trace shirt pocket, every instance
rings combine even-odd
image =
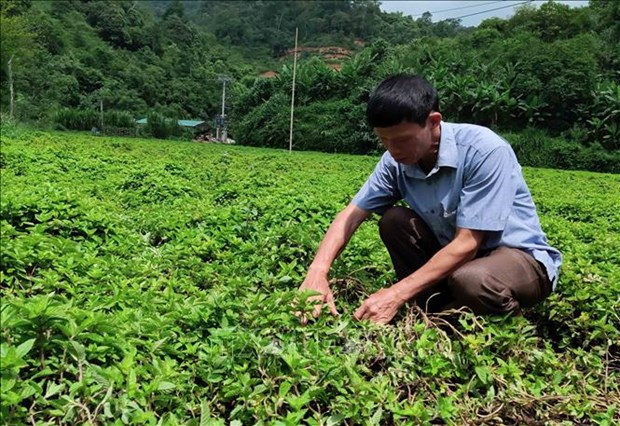
[[[453,196],[451,193],[441,200],[440,205],[438,210],[440,215],[443,220],[447,222],[454,228],[456,224],[456,219],[458,208],[458,198]]]
[[[455,228],[456,220],[456,215],[457,211],[456,208],[451,209],[446,209],[442,204],[438,204],[425,211],[425,220],[436,236],[441,245],[444,246],[454,238],[456,227]]]

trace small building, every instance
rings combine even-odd
[[[204,131],[208,129],[209,125],[206,121],[198,120],[178,120],[178,125],[182,127],[191,128],[195,131],[198,132]]]
[[[195,133],[201,133],[209,130],[210,126],[208,122],[200,120],[177,120],[177,124],[181,127],[191,129]],[[136,119],[136,124],[141,125],[145,125],[149,122],[147,118],[142,118],[137,120]]]

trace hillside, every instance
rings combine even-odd
[[[217,110],[220,87],[218,76],[224,74],[237,81],[279,68],[283,62],[277,60],[293,47],[295,27],[299,27],[301,45],[308,48],[331,46],[352,50],[358,49],[359,40],[366,42],[382,37],[390,39],[391,35],[383,32],[385,19],[401,21],[412,31],[419,27],[411,19],[383,13],[374,1],[331,1],[326,2],[292,1],[205,2],[157,1],[148,2],[116,1],[75,2],[71,1],[3,1],[1,5],[2,17],[2,66],[0,70],[2,92],[0,107],[8,113],[9,101],[8,60],[14,56],[12,64],[15,91],[18,95],[15,111],[21,119],[51,122],[55,110],[63,107],[83,109],[96,108],[102,99],[108,109],[131,111],[140,116],[152,109],[169,116],[188,118],[212,116]]]
[[[539,131],[543,135],[527,138],[549,159],[548,166],[616,171],[620,140],[620,92],[618,84],[620,29],[615,18],[620,11],[620,3],[594,0],[589,7],[573,8],[550,1],[539,8],[525,5],[509,20],[489,19],[476,28],[463,28],[457,20],[432,23],[428,14],[415,20],[402,14],[381,12],[377,1],[252,1],[244,2],[28,1],[1,1],[0,113],[40,126],[67,129],[91,128],[90,122],[102,109],[132,126],[134,119],[152,114],[162,120],[199,119],[212,123],[221,110],[222,81],[228,81],[226,104],[230,134],[241,143],[278,146],[288,140],[292,51],[295,28],[299,28],[301,58],[299,66],[299,147],[334,152],[370,152],[377,144],[363,121],[363,106],[371,89],[384,77],[397,72],[422,73],[440,90],[442,111],[447,120],[471,122],[510,132]],[[535,141],[558,136],[570,144],[538,148]],[[120,129],[123,134],[136,133],[134,128]],[[260,76],[271,76],[270,82],[263,82]]]

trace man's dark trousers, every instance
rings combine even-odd
[[[459,268],[447,278],[417,296],[414,301],[423,309],[429,312],[437,312],[448,307],[469,307],[475,314],[502,313],[519,314],[521,308],[533,306],[551,293],[552,285],[542,265],[526,252],[514,248],[501,247],[487,252],[479,252],[477,257]],[[406,207],[393,207],[387,210],[379,222],[380,235],[389,252],[399,280],[404,279],[425,264],[441,247],[433,233],[418,215]]]

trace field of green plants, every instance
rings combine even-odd
[[[613,425],[620,420],[620,175],[524,168],[525,174],[550,241],[564,253],[564,267],[557,293],[521,318],[477,317],[464,311],[428,316],[412,305],[402,311],[391,326],[354,322],[351,315],[367,295],[395,280],[389,258],[378,236],[375,217],[363,225],[334,266],[332,277],[340,318],[325,315],[303,327],[293,314],[292,303],[311,309],[296,292],[330,219],[348,202],[372,170],[377,158],[166,141],[98,137],[85,134],[34,131],[5,126],[2,130],[0,163],[1,181],[1,424],[86,424],[289,425],[482,424],[487,425],[556,424]]]

